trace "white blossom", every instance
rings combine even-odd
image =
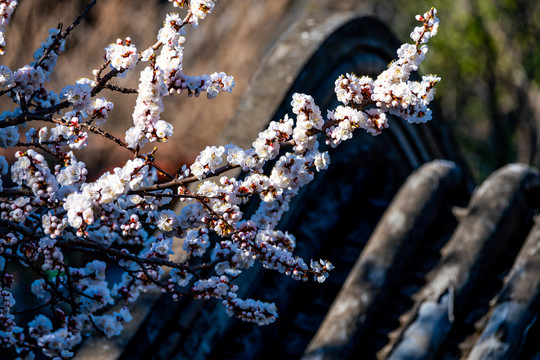
[[[60,93],[60,97],[64,98],[72,104],[74,109],[78,110],[82,109],[90,103],[91,97],[92,86],[93,84],[92,80],[85,78],[77,80],[75,85],[70,85],[63,88]]]
[[[135,46],[131,44],[131,39],[127,38],[124,46],[124,42],[120,39],[119,39],[114,43],[105,48],[106,52],[105,58],[110,62],[110,66],[115,69],[122,72],[126,70],[132,70],[136,66],[138,61],[138,57],[137,50]]]

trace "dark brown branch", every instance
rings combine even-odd
[[[12,230],[26,237],[32,238],[36,235],[33,230],[27,228],[17,223],[0,219],[0,226],[4,226],[11,230]],[[9,189],[4,189],[4,191],[5,191]]]
[[[104,87],[107,89],[112,90],[110,91],[115,91],[123,93],[128,94],[138,93],[137,89],[129,88],[122,87],[114,84],[108,84]]]
[[[118,75],[118,74],[122,72],[116,69],[113,69],[102,78],[101,79],[96,86],[92,89],[91,94],[92,98],[94,96],[103,90],[108,82],[109,81],[114,77]]]
[[[38,120],[45,121],[51,121],[52,115],[57,112],[61,110],[70,106],[70,103],[67,101],[63,101],[63,102],[41,110],[34,112],[27,112],[15,117],[11,118],[7,118],[3,121],[0,122],[0,128],[6,128],[6,127],[19,125],[28,121]]]
[[[52,151],[45,146],[42,145],[51,145],[58,144],[55,142],[51,142],[47,141],[42,144],[40,143],[26,143],[20,142],[15,145],[17,147],[35,147],[61,160],[63,159],[59,158],[59,154]]]
[[[56,245],[62,248],[72,249],[77,251],[92,252],[98,251],[103,254],[110,256],[116,259],[119,258],[119,259],[132,261],[143,267],[143,265],[151,265],[164,266],[177,269],[190,271],[190,272],[209,268],[213,267],[218,262],[211,262],[193,266],[177,263],[169,260],[157,258],[143,258],[136,255],[129,254],[120,250],[115,249],[105,245],[79,238],[80,239],[64,240],[57,240]]]
[[[173,193],[169,194],[162,193],[148,192],[141,193],[137,192],[137,195],[144,196],[149,196],[159,198],[178,198],[193,199],[197,200],[216,199],[221,199],[221,197],[219,196],[205,196],[189,194],[177,194]]]
[[[10,197],[29,196],[33,196],[33,194],[31,190],[27,188],[5,188],[0,192],[0,196]],[[3,225],[9,226],[13,223],[7,223]],[[1,219],[0,221],[0,225],[2,225]]]
[[[11,314],[16,315],[22,314],[39,310],[46,307],[51,305],[51,303],[52,302],[48,301],[46,303],[32,307],[24,309],[25,310],[16,310],[11,312]]]
[[[95,134],[97,134],[114,142],[123,147],[134,154],[136,154],[135,150],[129,148],[127,144],[119,138],[116,137],[106,132],[100,128],[96,126],[86,122],[84,122],[80,125],[86,128],[91,132]]]

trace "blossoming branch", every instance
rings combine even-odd
[[[144,152],[142,147],[151,142],[166,142],[173,133],[173,126],[161,118],[164,97],[183,93],[193,97],[204,93],[210,99],[235,87],[233,77],[221,72],[196,77],[183,72],[183,55],[187,26],[195,27],[215,8],[213,0],[168,0],[184,14],[168,13],[153,45],[141,50],[128,38],[106,46],[103,66],[57,93],[47,90],[47,82],[55,69],[56,59],[63,52],[66,38],[95,4],[93,0],[68,29],[51,29],[48,37],[34,55],[34,62],[15,70],[0,64],[0,96],[8,97],[16,107],[0,114],[0,147],[20,149],[11,164],[0,155],[0,173],[12,182],[0,182],[0,345],[15,348],[21,359],[33,359],[36,349],[51,357],[66,359],[73,356],[73,348],[82,341],[83,336],[94,331],[108,337],[117,336],[132,317],[125,304],[136,301],[143,292],[159,289],[177,299],[184,296],[200,299],[218,298],[229,315],[261,325],[272,323],[278,316],[276,305],[258,300],[238,298],[235,280],[239,274],[258,263],[298,280],[324,282],[333,266],[326,260],[306,261],[293,255],[295,240],[293,235],[276,228],[281,217],[301,188],[331,163],[328,152],[319,150],[319,138],[333,148],[353,136],[354,130],[360,128],[375,136],[388,126],[388,114],[400,116],[413,124],[431,120],[430,104],[439,78],[433,75],[424,76],[421,81],[409,81],[410,74],[417,70],[428,49],[426,43],[437,32],[438,21],[435,8],[416,18],[422,23],[411,34],[414,43],[401,45],[396,58],[376,79],[345,73],[335,81],[335,92],[341,105],[323,115],[311,96],[294,93],[291,104],[293,115],[269,124],[247,150],[234,145],[206,147],[191,166],[181,166],[173,176],[160,168],[154,151]],[[133,158],[113,171],[89,178],[86,163],[77,160],[74,150],[89,150],[89,133],[97,134],[132,153]],[[132,126],[123,134],[110,134],[101,127],[108,119],[115,105],[102,95],[104,89],[126,93],[137,93]],[[17,308],[13,267],[19,263],[33,273],[35,280],[27,286],[39,304],[31,309]],[[4,52],[4,29],[18,3],[13,0],[0,0],[0,54]],[[141,67],[138,89],[127,89],[111,82]],[[104,261],[93,258],[81,267],[70,266],[69,258],[74,252],[109,259]],[[252,198],[258,198],[261,204],[252,216],[244,215],[242,205]],[[174,243],[181,243],[188,259],[181,262],[172,257]],[[174,198],[186,203],[178,214],[167,206]],[[223,176],[224,172],[239,167],[244,173],[239,179]],[[25,324],[17,318],[23,312],[34,312],[33,320]],[[112,280],[106,274],[110,268],[121,269],[122,277]],[[168,179],[158,181],[158,172]],[[44,126],[33,126],[38,119]]]

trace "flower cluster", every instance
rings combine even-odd
[[[158,288],[176,299],[184,296],[221,301],[229,315],[261,325],[272,323],[278,316],[276,305],[256,300],[239,298],[236,277],[257,263],[297,280],[324,282],[334,265],[325,260],[307,261],[294,255],[296,240],[292,234],[277,229],[278,223],[299,191],[331,163],[328,152],[320,150],[318,134],[333,148],[351,137],[358,127],[376,136],[388,126],[388,114],[400,115],[412,123],[430,120],[429,103],[433,98],[438,77],[430,75],[417,82],[408,80],[427,53],[426,41],[437,32],[438,22],[434,8],[417,19],[423,23],[411,35],[416,44],[405,44],[398,51],[398,59],[375,79],[346,74],[335,80],[335,92],[340,105],[327,111],[326,118],[309,94],[293,94],[291,104],[292,114],[270,123],[246,150],[235,145],[207,146],[190,166],[182,165],[174,175],[166,174],[155,161],[155,152],[144,153],[144,145],[153,141],[165,142],[173,133],[172,124],[160,118],[164,110],[163,97],[181,93],[197,96],[204,92],[210,99],[233,88],[235,79],[222,72],[197,76],[186,75],[183,71],[183,55],[187,25],[197,26],[214,8],[215,0],[170,0],[174,6],[184,10],[186,15],[168,14],[154,44],[139,52],[128,37],[106,47],[103,65],[92,72],[94,79],[83,78],[56,93],[45,88],[69,32],[53,28],[34,56],[34,62],[13,71],[6,66],[0,65],[0,94],[9,97],[17,107],[0,115],[0,147],[20,147],[11,163],[0,155],[0,209],[0,345],[14,348],[21,358],[32,359],[37,348],[51,358],[69,359],[84,336],[93,332],[109,337],[118,335],[132,316],[124,305],[136,301],[142,293]],[[115,105],[100,94],[103,89],[126,90],[108,82],[136,69],[139,63],[145,63],[140,73],[133,123],[122,140],[99,127],[106,121]],[[89,174],[85,163],[77,159],[73,151],[90,147],[90,132],[115,143],[134,157],[125,164],[102,174]],[[33,273],[35,279],[28,288],[36,299],[35,316],[26,324],[16,324],[14,277],[12,264],[20,264]],[[1,0],[0,5],[0,50],[3,51],[3,29],[15,7],[16,1]],[[250,215],[244,214],[244,204],[255,197],[258,208]],[[244,174],[237,178],[225,176],[225,171],[240,167]],[[169,204],[174,198],[184,203],[181,211],[174,211]],[[174,249],[182,249],[185,261],[180,261]],[[121,270],[121,275],[111,277],[110,268]],[[24,125],[26,143],[21,141],[19,132]],[[33,120],[41,120],[40,127],[29,126]],[[84,254],[71,261],[72,253]],[[90,257],[100,253],[100,261]]]
[[[208,99],[213,99],[221,92],[231,92],[235,84],[233,77],[229,76],[223,72],[218,73],[214,73],[210,75],[194,76],[188,76],[180,72],[177,72],[171,90],[180,93],[187,90],[188,96],[198,97],[201,92],[206,92]]]
[[[5,27],[8,24],[12,14],[18,4],[18,2],[14,0],[4,0],[0,2],[0,55],[4,54],[5,45],[6,45],[4,37]]]
[[[88,225],[94,223],[94,214],[106,213],[116,211],[121,211],[127,204],[111,204],[127,193],[128,190],[135,190],[144,184],[148,177],[148,166],[144,165],[144,160],[140,159],[129,160],[123,168],[115,168],[113,173],[107,172],[100,177],[96,182],[83,184],[78,191],[73,191],[66,196],[63,203],[63,208],[66,212],[66,216],[70,225],[79,231],[83,231],[84,224]]]
[[[163,106],[162,97],[167,94],[166,87],[160,72],[150,67],[146,67],[141,73],[136,104],[133,115],[134,127],[130,128],[126,133],[126,142],[130,148],[135,148],[144,146],[149,141],[166,141],[168,137],[172,134],[172,125],[160,119],[160,114],[163,110]]]
[[[17,342],[16,338],[17,334],[22,333],[22,328],[16,326],[15,320],[15,316],[10,313],[15,304],[15,300],[10,292],[0,287],[0,327],[3,331],[0,331],[0,345],[3,347],[8,347],[13,345]]]
[[[69,85],[64,88],[60,92],[60,97],[65,99],[70,102],[74,110],[81,110],[89,104],[92,90],[92,80],[88,79],[80,79],[73,85]]]
[[[189,6],[190,12],[184,20],[176,13],[166,15],[163,27],[159,31],[157,38],[161,48],[160,54],[156,56],[152,47],[144,51],[141,55],[141,61],[151,61],[151,65],[146,67],[141,73],[137,100],[133,116],[134,127],[130,128],[126,133],[126,141],[129,147],[135,149],[143,146],[148,142],[166,142],[173,132],[172,124],[160,119],[160,115],[163,110],[162,98],[171,93],[180,93],[186,90],[189,96],[198,96],[202,92],[206,92],[209,99],[215,98],[220,92],[231,92],[234,85],[234,79],[222,72],[209,75],[189,76],[183,72],[183,56],[185,37],[185,31],[184,26],[188,23],[197,26],[198,20],[202,19],[213,9],[214,3],[210,1],[191,1]],[[136,49],[127,39],[125,47],[121,42],[110,45],[107,49],[107,58],[115,69],[122,71],[133,68],[137,63]],[[174,6],[183,7],[185,2],[174,1]]]
[[[214,1],[210,0],[190,0],[190,10],[194,17],[193,24],[195,27],[198,26],[198,21],[205,18],[214,8]]]
[[[105,59],[109,61],[111,67],[117,70],[122,73],[127,70],[133,70],[138,62],[138,55],[137,50],[135,46],[131,44],[131,40],[128,36],[125,41],[125,46],[121,39],[118,39],[116,43],[112,44],[105,48],[106,52]],[[125,72],[123,75],[125,76]]]
[[[259,325],[267,325],[275,321],[278,316],[275,304],[263,302],[251,299],[243,300],[238,298],[234,298],[231,300],[224,300],[224,304],[226,307],[227,314],[230,316],[236,316],[244,321],[257,323]]]
[[[13,73],[13,77],[12,82],[9,83],[9,87],[14,89],[15,93],[23,95],[27,97],[31,96],[33,94],[39,90],[46,78],[45,73],[41,67],[35,68],[32,66],[26,65]]]
[[[30,149],[25,152],[17,152],[16,155],[17,160],[11,168],[12,180],[19,185],[24,185],[31,189],[34,196],[38,199],[48,199],[55,200],[58,184],[56,179],[51,172],[45,159],[42,155],[31,149]]]
[[[426,43],[430,37],[437,33],[439,21],[436,16],[436,10],[432,8],[422,16],[418,15],[417,20],[422,21],[424,26],[418,27],[411,33],[411,38],[417,43],[413,44],[403,44],[398,51],[398,60],[390,64],[387,70],[381,73],[374,82],[372,100],[376,102],[377,107],[392,114],[399,116],[412,123],[419,123],[431,120],[431,110],[427,107],[434,97],[435,87],[440,78],[433,75],[423,76],[421,82],[410,81],[409,77],[412,71],[416,71],[428,50]]]

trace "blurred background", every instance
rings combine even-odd
[[[173,124],[175,132],[168,144],[158,144],[157,158],[162,166],[173,172],[184,163],[190,163],[205,146],[212,145],[227,122],[233,115],[236,107],[266,53],[294,21],[298,12],[309,12],[320,6],[339,9],[344,3],[355,4],[362,13],[374,15],[388,25],[399,39],[406,43],[415,24],[414,15],[436,6],[441,22],[438,35],[432,40],[427,59],[420,69],[421,74],[436,73],[442,78],[437,95],[442,108],[443,119],[433,119],[448,123],[477,181],[505,163],[516,161],[539,166],[540,73],[540,2],[533,0],[424,0],[412,2],[401,0],[381,1],[241,0],[217,1],[214,13],[202,22],[197,30],[190,29],[185,47],[184,70],[189,76],[222,71],[235,77],[236,87],[231,94],[221,94],[217,99],[189,98],[184,94],[167,97],[163,118]],[[83,77],[92,77],[91,71],[102,64],[105,46],[119,38],[130,36],[137,47],[142,49],[154,43],[156,33],[166,13],[175,10],[166,0],[133,1],[127,0],[108,0],[99,2],[67,41],[67,51],[60,58],[50,88],[57,91]],[[30,63],[34,49],[46,38],[48,30],[62,22],[66,28],[89,1],[83,0],[21,0],[6,33],[6,54],[0,62],[14,68]],[[131,154],[96,136],[92,136],[91,151],[81,151],[76,156],[88,162],[90,167],[108,170],[125,162]],[[104,128],[121,138],[132,121],[130,116],[137,96],[105,92],[101,94],[115,103],[115,109]],[[123,79],[113,81],[121,86],[136,87],[139,69]],[[4,110],[10,106],[3,100],[0,104]]]

